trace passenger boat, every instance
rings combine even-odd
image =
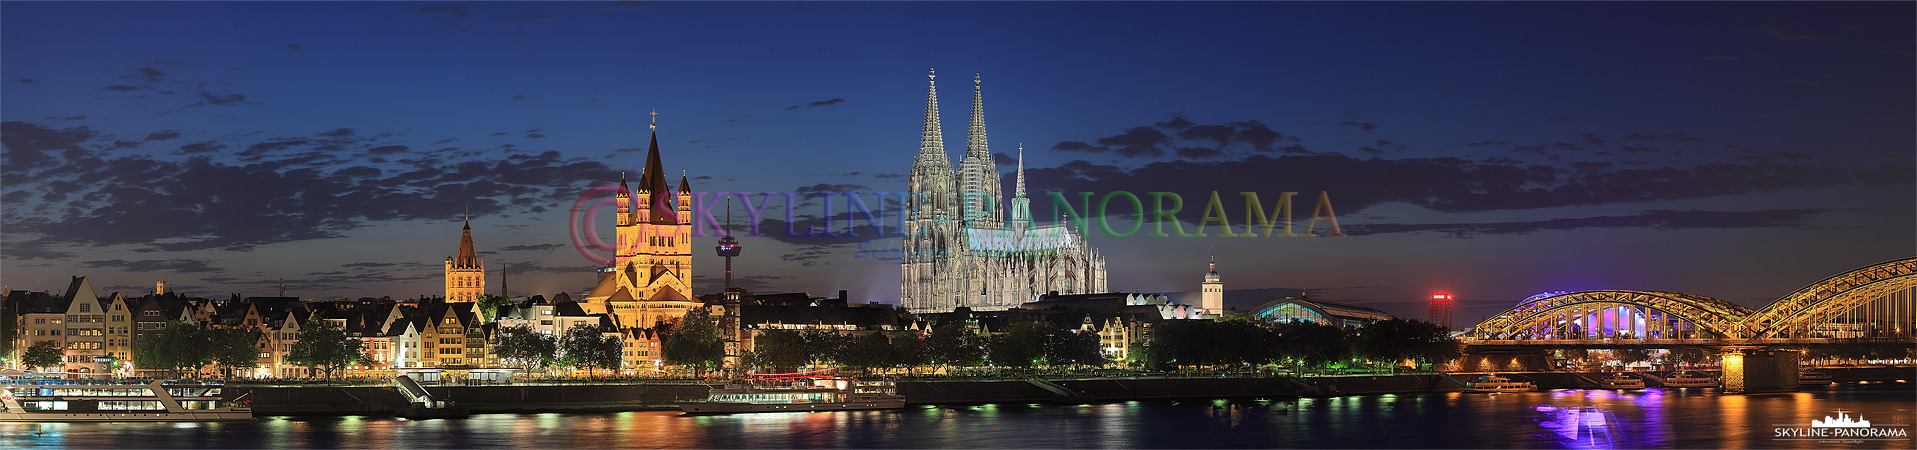
[[[1641,389],[1645,387],[1644,379],[1622,372],[1617,372],[1603,379],[1600,383],[1604,389]]]
[[[177,381],[123,382],[96,380],[37,380],[0,383],[0,422],[115,422],[138,421],[162,422],[225,421],[251,421],[254,417],[251,408],[221,397],[223,383],[181,382]]]
[[[1667,388],[1696,388],[1719,387],[1718,381],[1713,378],[1702,375],[1695,372],[1683,371],[1675,373],[1671,376],[1662,379],[1663,386]]]
[[[1479,376],[1477,381],[1470,383],[1463,391],[1469,393],[1529,392],[1537,389],[1531,382],[1513,381],[1507,378],[1489,374]]]
[[[1808,368],[1800,368],[1798,375],[1800,385],[1827,385],[1833,383],[1833,378],[1829,373],[1814,369]]]
[[[709,414],[763,412],[796,412],[897,409],[904,408],[904,397],[897,394],[895,384],[890,381],[864,381],[854,378],[800,374],[753,374],[744,379],[732,381],[721,388],[710,389],[707,399],[676,402],[688,414]]]

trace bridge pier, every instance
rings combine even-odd
[[[1758,350],[1731,348],[1722,353],[1723,387],[1726,393],[1794,392],[1800,389],[1798,377],[1798,352],[1786,350]]]

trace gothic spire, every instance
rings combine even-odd
[[[982,106],[982,94],[979,75],[975,73],[974,84],[974,92],[968,137],[967,157],[984,157],[983,161],[988,164],[991,162]]]
[[[646,165],[639,190],[650,212],[650,222],[654,224],[677,224],[676,213],[671,204],[671,194],[663,170],[657,138],[656,125],[656,110],[653,114],[654,118]]]
[[[925,109],[923,131],[922,129],[921,158],[936,153],[949,167],[950,162],[946,157],[943,147],[936,91],[936,74],[935,69],[928,74],[928,97]]]
[[[1015,197],[1025,197],[1025,179],[1023,167],[1022,152],[1022,142],[1018,146],[1015,192]]]
[[[466,221],[466,225],[463,227],[459,250],[454,260],[454,267],[462,268],[478,266],[478,258],[476,254],[472,237],[472,231],[470,227],[470,218],[468,217]]]

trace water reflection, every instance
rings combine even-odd
[[[274,417],[246,423],[0,423],[0,447],[137,448],[421,448],[836,448],[859,447],[922,448],[978,447],[1057,448],[1115,447],[1296,448],[1352,447],[1365,448],[1818,448],[1816,441],[1776,441],[1771,435],[1775,424],[1803,424],[1832,410],[1843,409],[1881,423],[1913,423],[1910,385],[1873,384],[1791,394],[1737,395],[1656,389],[1627,391],[1575,390],[1496,395],[1472,394],[1389,395],[1291,399],[1152,400],[1078,405],[1003,404],[911,407],[904,410],[687,416],[673,410],[594,414],[484,414],[461,420],[408,420],[386,417]],[[1911,442],[1897,442],[1875,448],[1907,448]]]

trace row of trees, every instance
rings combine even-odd
[[[1312,322],[1261,323],[1240,314],[1216,321],[1165,321],[1156,325],[1150,345],[1136,344],[1131,348],[1132,364],[1160,370],[1186,366],[1228,366],[1252,367],[1269,364],[1284,364],[1300,369],[1364,361],[1388,365],[1409,361],[1419,365],[1438,363],[1458,358],[1462,349],[1444,327],[1423,321],[1400,319],[1372,322],[1360,327],[1346,328]]]
[[[258,364],[260,333],[254,330],[209,328],[182,322],[173,322],[158,330],[140,335],[133,342],[132,362],[139,367],[164,369],[170,377],[196,372],[203,367],[214,366],[236,373],[255,368]],[[343,329],[327,321],[313,321],[295,335],[297,342],[288,349],[287,363],[319,369],[328,377],[359,361],[372,359],[365,355],[361,341],[348,337]],[[42,368],[61,366],[65,351],[54,341],[42,341],[33,345],[23,354],[22,362],[29,367]]]

